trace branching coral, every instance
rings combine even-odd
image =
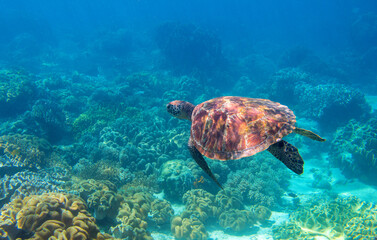
[[[350,177],[359,177],[360,179],[370,183],[375,183],[377,179],[376,170],[377,172],[377,119],[371,118],[367,123],[363,123],[352,120],[343,128],[339,128],[335,134],[332,144],[332,150],[330,154],[334,164],[342,169],[344,173]]]
[[[3,207],[1,211],[0,227],[2,235],[11,239],[24,238],[29,235],[36,239],[107,239],[111,238],[100,233],[93,217],[87,212],[85,203],[79,198],[72,195],[58,194],[49,193],[51,194],[35,195],[28,196],[22,199],[16,199]]]

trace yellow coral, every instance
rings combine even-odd
[[[208,239],[208,233],[207,233],[203,223],[198,219],[196,218],[183,218],[179,216],[177,216],[173,218],[171,225],[171,230],[175,238],[179,239],[192,240],[204,240]]]
[[[26,167],[34,167],[39,168],[47,164],[47,157],[52,153],[52,148],[50,144],[45,140],[34,136],[28,135],[15,134],[13,135],[6,135],[0,136],[0,154],[4,154],[11,160],[13,165],[17,166]]]
[[[111,237],[100,233],[93,217],[87,212],[85,203],[79,198],[72,195],[49,193],[50,194],[36,195],[29,196],[22,199],[16,199],[3,207],[0,222],[0,232],[11,239],[15,239],[16,236],[23,238],[27,235],[32,234],[34,239],[105,239]]]

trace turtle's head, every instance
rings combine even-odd
[[[168,113],[177,118],[182,119],[186,119],[191,121],[191,119],[192,111],[193,111],[195,107],[194,105],[190,103],[185,101],[176,100],[167,104],[167,109]]]

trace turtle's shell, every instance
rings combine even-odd
[[[196,106],[192,114],[191,139],[198,150],[207,157],[222,160],[238,159],[244,157],[250,156],[267,149],[271,145],[292,132],[296,121],[294,113],[287,107],[276,102],[264,99],[259,99],[239,97],[220,97],[202,103]]]

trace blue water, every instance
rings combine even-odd
[[[343,239],[375,239],[377,235],[377,120],[376,110],[377,86],[377,2],[369,0],[300,1],[296,0],[238,1],[169,1],[165,0],[89,1],[0,1],[0,239],[65,237],[75,239]],[[268,99],[289,108],[262,100],[234,99],[221,105],[198,105],[208,100],[223,96]],[[307,129],[327,140],[320,142],[291,132],[295,127]],[[166,105],[175,99],[193,103],[182,109],[169,110]],[[301,175],[294,173],[292,165],[301,156],[305,164]],[[294,148],[267,148],[281,137]],[[186,111],[175,119],[168,111]],[[241,105],[250,101],[261,103],[259,107]],[[192,152],[199,165],[193,159],[187,146],[188,142]],[[204,160],[211,170],[203,171]],[[242,155],[246,157],[236,160],[228,160]],[[214,154],[215,146],[222,154]],[[222,161],[211,159],[226,156]],[[212,179],[217,179],[223,190]]]

